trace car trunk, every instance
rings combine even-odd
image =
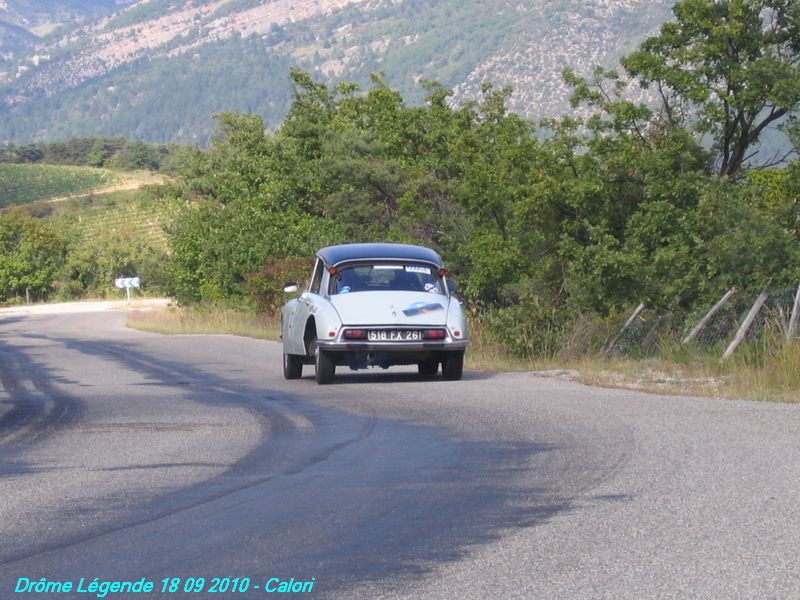
[[[342,320],[343,325],[377,325],[442,326],[446,324],[448,300],[446,296],[425,292],[401,291],[365,291],[334,295],[330,299]]]

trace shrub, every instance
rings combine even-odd
[[[310,261],[306,258],[292,257],[269,259],[259,271],[247,274],[245,286],[250,296],[257,306],[260,313],[274,315],[278,313],[285,300],[284,285],[288,282],[299,282],[307,275]]]

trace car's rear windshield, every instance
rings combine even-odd
[[[371,291],[410,291],[427,292],[435,294],[444,294],[444,282],[433,266],[422,263],[400,262],[385,262],[361,263],[339,267],[336,272],[331,278],[329,293],[333,295]]]

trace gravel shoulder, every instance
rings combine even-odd
[[[0,319],[5,315],[48,315],[119,311],[155,309],[167,306],[173,301],[163,298],[145,298],[132,300],[130,303],[124,300],[78,301],[79,302],[51,303],[0,307]]]

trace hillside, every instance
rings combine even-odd
[[[63,300],[119,294],[113,287],[114,278],[135,273],[142,278],[143,287],[156,293],[163,289],[168,277],[166,268],[167,246],[165,226],[172,221],[176,208],[175,201],[162,195],[154,184],[165,182],[161,175],[140,171],[121,172],[98,168],[36,164],[0,164],[0,227],[4,270],[0,268],[0,301],[22,302],[27,296],[35,300],[49,297]],[[22,208],[3,210],[11,200]]]
[[[0,209],[11,205],[24,204],[40,200],[75,195],[119,184],[126,180],[125,176],[107,169],[85,167],[50,165],[5,164],[0,162]]]
[[[121,236],[125,239],[131,237],[166,252],[166,237],[163,228],[169,220],[173,211],[169,203],[156,201],[147,194],[137,190],[120,190],[90,196],[86,198],[67,201],[53,207],[53,212],[46,217],[48,222],[65,232],[67,236],[83,245],[94,246],[101,240],[106,240]]]
[[[433,3],[422,0],[148,0],[42,40],[23,57],[0,63],[0,140],[54,139],[75,135],[121,135],[158,142],[205,143],[213,129],[212,113],[234,110],[260,113],[271,127],[280,123],[292,96],[286,71],[297,65],[329,81],[368,82],[370,73],[383,71],[386,81],[411,101],[419,101],[423,95],[419,80],[435,80],[454,89],[458,100],[476,97],[483,82],[513,86],[512,109],[533,118],[565,113],[568,93],[559,75],[566,65],[587,74],[594,64],[613,65],[670,16],[671,0],[443,0]]]
[[[35,44],[37,37],[24,28],[7,22],[0,21],[0,60],[7,60],[12,58],[17,54],[24,52],[31,48]]]

